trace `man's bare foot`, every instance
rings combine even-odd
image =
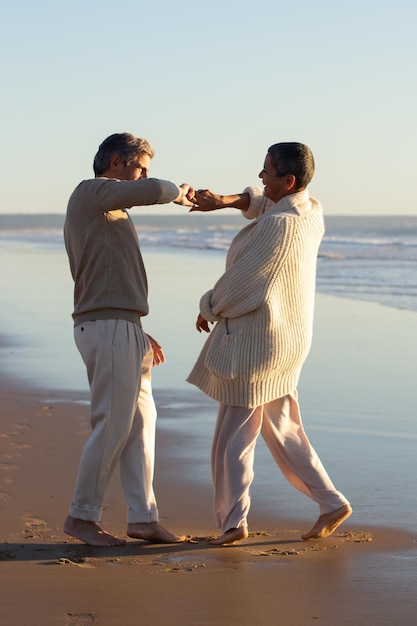
[[[231,544],[237,541],[244,539],[248,537],[248,530],[246,526],[241,526],[243,527],[229,529],[225,533],[209,542],[212,545],[222,545]]]
[[[78,519],[68,516],[64,524],[64,532],[91,546],[104,547],[121,546],[125,545],[125,541],[114,536],[100,528],[95,522]]]
[[[343,521],[351,515],[352,511],[351,505],[347,504],[330,513],[321,515],[310,531],[302,536],[302,540],[319,539],[327,537],[331,535]]]
[[[127,535],[132,538],[145,540],[156,543],[177,543],[184,542],[187,538],[184,536],[178,536],[168,531],[157,522],[153,522],[149,523],[129,523],[127,527]]]

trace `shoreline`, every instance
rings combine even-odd
[[[0,376],[15,380],[20,384],[35,389],[51,388],[55,391],[61,389],[63,395],[80,393],[85,395],[89,393],[88,386],[82,368],[79,364],[79,356],[73,343],[72,333],[73,325],[70,317],[71,303],[66,311],[65,327],[64,348],[71,347],[71,366],[74,361],[82,376],[76,377],[76,384],[70,384],[67,388],[62,380],[59,384],[53,380],[45,384],[40,382],[40,374],[26,367],[23,362],[24,356],[19,358],[23,366],[20,372],[16,366],[10,375],[9,369],[10,363],[16,353],[24,351],[28,346],[29,335],[19,335],[16,328],[6,329],[11,331],[0,334],[0,351],[3,357],[0,367]],[[318,331],[323,332],[323,325],[333,323],[327,312],[327,302],[336,302],[346,318],[345,310],[352,311],[352,316],[357,317],[353,307],[362,307],[362,312],[366,312],[364,324],[372,324],[372,316],[369,312],[380,312],[385,319],[391,314],[396,315],[400,314],[406,316],[405,322],[413,321],[417,325],[417,311],[410,309],[365,299],[351,298],[342,295],[332,294],[322,291],[316,291],[316,298],[313,343],[307,361],[311,360],[311,354],[317,347],[318,340],[316,336]],[[169,344],[169,331],[164,330],[163,317],[159,312],[161,295],[155,287],[149,298],[154,301],[149,315],[144,318],[144,329],[151,334],[163,337],[164,345]],[[185,302],[191,305],[187,315],[188,329],[194,334],[194,319],[198,297],[193,299],[188,295]],[[176,387],[177,383],[170,389],[170,379],[164,376],[161,383],[157,382],[158,387],[168,392]],[[152,269],[147,273],[152,276],[155,271],[155,259],[159,256],[158,251],[153,250],[154,258],[145,256]],[[208,281],[207,285],[211,284],[220,273],[223,266],[223,259],[216,259],[216,265],[219,269],[218,273],[210,271],[209,277],[213,273],[213,279]],[[184,323],[180,322],[179,335],[182,341],[186,327]],[[183,389],[190,389],[190,385],[184,381],[188,370],[184,370]],[[202,264],[196,263],[195,273],[204,266],[204,260]],[[198,353],[196,350],[192,355],[190,359],[196,358]],[[31,349],[39,348],[39,345],[30,345]],[[156,269],[161,271],[161,264],[157,264]],[[191,359],[188,364],[190,369],[193,362]],[[394,328],[395,333],[402,329]],[[175,249],[169,252],[175,255]],[[55,356],[61,354],[56,350]],[[156,380],[159,373],[156,369]],[[165,365],[161,370],[168,369]],[[200,348],[204,342],[200,341]],[[155,277],[152,282],[157,282]],[[166,307],[168,302],[163,302]],[[200,338],[205,338],[201,333]]]

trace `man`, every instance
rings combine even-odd
[[[168,181],[148,178],[152,149],[147,141],[126,133],[110,135],[100,146],[94,160],[95,178],[81,182],[70,197],[64,228],[64,237],[74,283],[74,338],[86,366],[91,392],[91,418],[92,432],[86,443],[81,457],[74,495],[64,527],[65,532],[88,544],[96,546],[120,546],[126,542],[104,531],[99,525],[105,491],[115,466],[119,461],[121,481],[127,505],[127,535],[133,538],[169,543],[184,540],[161,527],[153,487],[154,450],[156,411],[151,388],[151,367],[164,361],[164,354],[158,343],[142,331],[141,318],[148,314],[147,280],[135,227],[126,209],[136,206],[170,203],[192,206],[186,195],[193,192],[189,185],[178,186]]]
[[[223,534],[211,542],[216,545],[229,544],[248,537],[247,518],[249,511],[255,445],[258,435],[262,434],[277,464],[290,483],[319,504],[319,518],[310,531],[303,535],[304,540],[329,536],[351,513],[350,503],[335,488],[306,436],[301,422],[296,389],[301,369],[310,348],[312,333],[317,253],[324,231],[321,207],[318,201],[310,197],[307,188],[314,172],[313,155],[307,146],[294,142],[275,144],[269,148],[260,176],[265,189],[247,188],[240,194],[224,197],[203,189],[196,193],[194,210],[208,211],[228,207],[238,208],[253,221],[238,233],[228,251],[225,271],[213,288],[201,297],[197,329],[210,332],[209,323],[217,322],[187,380],[220,403],[212,448],[212,466],[215,515]]]

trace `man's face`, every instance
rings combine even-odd
[[[118,177],[121,180],[136,180],[144,178],[148,178],[149,174],[150,160],[151,160],[150,156],[146,154],[142,154],[134,160],[134,162],[128,165],[120,164],[120,171]]]
[[[276,203],[290,192],[291,185],[289,183],[289,179],[288,175],[282,176],[277,176],[270,154],[267,154],[264,162],[264,166],[262,170],[259,174],[259,178],[261,178],[264,186],[264,196]]]

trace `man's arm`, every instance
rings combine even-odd
[[[200,190],[195,191],[195,196],[191,199],[195,202],[189,212],[197,211],[206,212],[226,208],[235,208],[242,211],[246,211],[249,207],[250,201],[250,197],[249,193],[245,192],[233,195],[221,195],[213,193],[211,190]]]
[[[122,208],[130,208],[134,206],[145,206],[157,204],[166,204],[173,202],[192,207],[193,203],[187,197],[193,190],[191,186],[186,184],[179,186],[169,181],[151,178],[125,181],[114,179],[97,178],[82,182],[76,190],[78,195],[87,194],[95,196],[96,202],[89,202],[89,206],[96,207],[97,212],[116,210]]]

